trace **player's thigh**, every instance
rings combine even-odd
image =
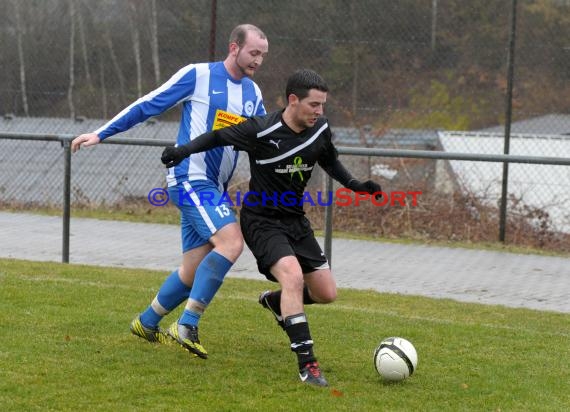
[[[313,300],[320,303],[328,303],[333,301],[337,298],[336,282],[330,269],[328,260],[317,241],[311,230],[305,236],[294,243],[295,252],[303,271],[305,283]]]
[[[320,269],[304,274],[304,280],[309,290],[310,295],[312,299],[319,303],[329,303],[336,300],[337,292],[336,282],[330,269]]]
[[[294,225],[292,225],[293,231],[293,240],[291,243],[295,254],[298,259],[304,274],[322,270],[331,270],[327,259],[321,247],[317,241],[307,219],[303,217]]]

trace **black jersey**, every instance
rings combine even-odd
[[[221,129],[215,132],[224,145],[233,145],[236,150],[248,152],[249,157],[251,176],[248,193],[242,199],[242,207],[251,212],[268,216],[291,215],[304,215],[303,204],[307,202],[305,190],[316,163],[327,170],[337,161],[338,154],[331,140],[332,134],[326,118],[320,117],[314,126],[297,134],[282,121],[282,110],[260,117],[254,117],[234,127]],[[323,197],[324,202],[328,198]]]

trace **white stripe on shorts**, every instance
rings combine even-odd
[[[197,209],[202,217],[204,221],[210,230],[212,234],[216,233],[217,229],[204,208],[200,203],[200,199],[191,186],[188,181],[183,182],[184,188],[187,192],[195,205],[196,205]]]
[[[314,270],[329,269],[330,267],[328,263],[329,262],[326,262],[321,265],[315,268],[314,269]]]

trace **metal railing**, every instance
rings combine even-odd
[[[570,158],[557,157],[490,154],[476,154],[456,153],[437,151],[398,149],[358,148],[354,147],[336,147],[340,155],[369,156],[399,158],[434,159],[485,162],[533,164],[570,166]],[[64,154],[63,193],[62,259],[62,263],[69,263],[70,238],[71,194],[71,141],[76,136],[64,134],[49,135],[18,133],[0,133],[0,139],[59,142],[63,146]],[[172,141],[159,139],[116,138],[102,141],[103,144],[111,144],[162,147],[172,145]],[[332,234],[333,230],[332,207],[327,207],[325,211],[325,223],[324,246],[326,255],[332,263]],[[327,191],[332,191],[333,183],[331,178],[327,174],[326,181]]]
[[[405,158],[428,159],[436,159],[484,162],[495,162],[507,165],[511,163],[570,166],[570,158],[537,156],[530,156],[495,154],[475,154],[457,153],[437,151],[394,149],[357,148],[353,147],[337,147],[339,154],[362,156],[394,157]],[[329,258],[329,263],[332,263],[332,208],[328,207],[325,211],[325,253]],[[326,180],[327,191],[331,191],[333,187],[332,178],[327,175]],[[504,235],[499,232],[499,240],[504,241]],[[501,214],[500,221],[505,222],[505,216]],[[504,227],[504,222],[500,226]]]

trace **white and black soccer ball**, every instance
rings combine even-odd
[[[418,362],[418,358],[416,350],[412,343],[404,338],[396,337],[390,337],[381,341],[378,347],[375,349],[373,359],[376,370],[386,381],[401,381],[413,374],[417,367]]]

